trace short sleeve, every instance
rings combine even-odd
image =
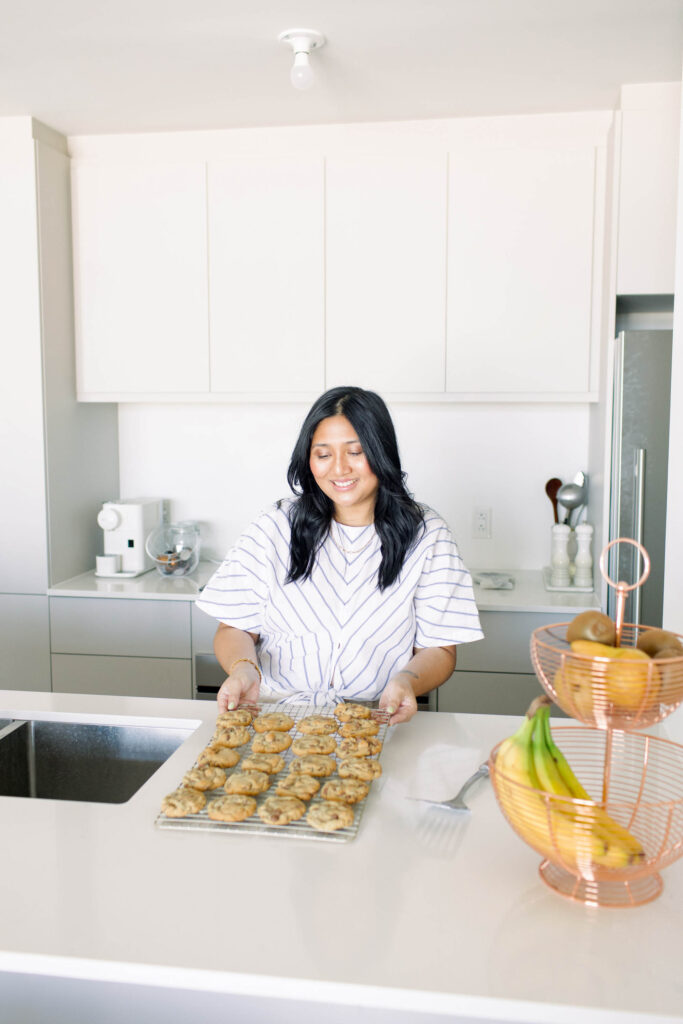
[[[446,524],[442,520],[440,525],[429,533],[430,543],[425,555],[422,570],[414,596],[416,623],[415,648],[424,648],[472,642],[483,638],[471,577],[463,562],[453,538]]]
[[[239,629],[257,633],[261,631],[263,620],[263,613],[268,593],[268,581],[271,570],[267,539],[258,525],[254,524],[245,531],[206,585],[196,603],[196,607],[221,622]]]

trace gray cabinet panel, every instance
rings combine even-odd
[[[470,672],[456,670],[449,680],[438,689],[438,711],[480,714],[505,714],[523,716],[532,700],[543,692],[541,685],[535,675],[529,674]],[[557,708],[553,707],[552,714],[561,714]]]
[[[548,625],[563,619],[563,615],[514,612],[481,612],[480,619],[485,636],[483,640],[458,646],[457,651],[457,668],[469,671],[502,672],[507,673],[529,673],[533,672],[530,655],[530,641],[533,630],[539,627]]]
[[[0,595],[0,689],[10,689],[40,691],[49,691],[51,687],[48,618],[48,600],[46,596],[10,595]]]
[[[191,660],[172,659],[53,654],[52,659],[53,692],[82,693],[188,699],[192,697]]]
[[[213,654],[213,641],[218,625],[218,621],[192,605],[191,621],[192,629],[192,648],[194,653]]]
[[[109,598],[58,598],[50,598],[51,645],[53,653],[76,654],[118,655],[165,658],[190,658],[190,605],[186,602]]]

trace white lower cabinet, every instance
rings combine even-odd
[[[189,659],[139,658],[126,656],[68,655],[52,654],[52,690],[58,693],[79,693],[188,699],[192,697],[191,663]]]
[[[118,695],[191,698],[192,694],[192,677],[190,611],[190,602],[107,598],[73,598],[51,597],[50,602],[50,624],[52,659],[52,687],[55,692],[100,693]]]
[[[461,713],[523,715],[534,697],[542,693],[543,689],[533,670],[530,654],[530,643],[533,630],[564,619],[562,615],[519,612],[481,612],[480,619],[485,636],[482,641],[458,646],[456,671],[437,691],[438,711]],[[561,711],[554,706],[551,713],[561,715]]]

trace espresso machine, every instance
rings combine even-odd
[[[97,516],[97,521],[103,532],[103,555],[97,556],[95,576],[109,578],[131,578],[142,574],[154,568],[154,563],[145,550],[145,541],[151,531],[160,524],[167,521],[168,512],[166,499],[154,498],[135,498],[105,501]]]

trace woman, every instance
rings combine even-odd
[[[216,657],[228,675],[217,696],[220,712],[263,695],[301,699],[303,694],[319,706],[341,700],[379,700],[379,707],[390,713],[390,724],[406,721],[417,712],[417,696],[431,691],[451,676],[456,660],[456,644],[483,637],[469,577],[445,522],[433,511],[416,503],[406,490],[393,423],[385,403],[377,394],[354,387],[337,387],[320,396],[307,415],[291,458],[287,479],[295,498],[281,500],[249,526],[207,585],[196,605],[220,621],[214,643]]]

